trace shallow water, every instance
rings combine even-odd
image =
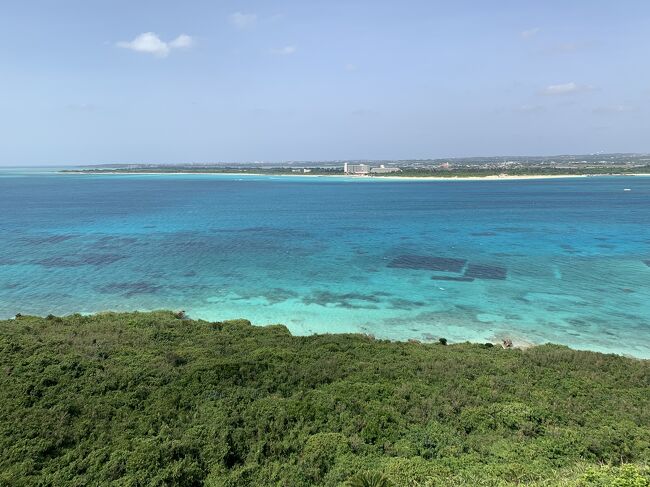
[[[650,177],[576,178],[520,181],[424,181],[350,180],[342,178],[265,177],[226,175],[79,175],[7,170],[0,172],[0,318],[20,312],[37,314],[168,308],[186,310],[193,318],[218,319],[245,317],[258,324],[285,323],[293,333],[362,332],[393,339],[484,341],[508,337],[517,342],[556,342],[583,349],[622,353],[650,359]]]

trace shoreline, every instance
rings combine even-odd
[[[642,173],[618,174],[570,174],[548,175],[498,175],[476,176],[390,176],[360,176],[336,174],[329,175],[303,174],[276,174],[254,173],[208,172],[202,171],[190,172],[186,171],[170,172],[130,172],[105,170],[107,171],[80,171],[57,171],[57,174],[90,175],[164,175],[168,176],[179,175],[207,175],[240,177],[245,176],[268,177],[313,178],[334,178],[363,181],[379,181],[383,180],[394,181],[498,181],[525,180],[552,179],[606,177],[650,177],[650,174]]]
[[[304,333],[295,329],[284,320],[266,322],[249,320],[238,315],[226,316],[206,316],[200,313],[195,314],[191,312],[181,311],[163,307],[164,308],[119,309],[100,309],[92,311],[80,311],[54,315],[64,319],[71,316],[78,315],[86,317],[96,317],[125,314],[139,314],[172,313],[176,315],[182,315],[184,319],[209,322],[235,321],[241,319],[246,319],[255,327],[263,328],[275,326],[282,326],[286,328],[290,335],[294,337],[327,336],[358,336],[380,341],[384,340],[393,343],[427,345],[435,345],[440,343],[439,339],[444,339],[446,344],[451,346],[464,344],[479,345],[491,344],[495,348],[524,351],[550,345],[565,347],[573,351],[617,356],[644,362],[650,362],[650,356],[639,355],[622,350],[610,350],[587,346],[576,346],[575,344],[551,340],[536,341],[515,329],[503,330],[484,338],[468,337],[453,340],[443,337],[427,339],[405,336],[397,338],[391,337],[361,329],[353,330],[313,331]],[[21,318],[33,318],[48,319],[41,313],[32,313],[28,311],[14,316],[0,317],[0,321],[14,321]]]

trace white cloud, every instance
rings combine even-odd
[[[355,64],[351,63],[347,63],[345,66],[345,70],[350,72],[355,71],[357,70],[357,66]]]
[[[285,18],[285,14],[280,13],[269,16],[265,21],[271,23],[271,22],[275,22],[281,20]]]
[[[154,32],[148,32],[137,35],[132,41],[121,41],[116,44],[118,47],[132,50],[136,52],[151,54],[157,57],[165,58],[172,49],[183,48],[189,48],[194,44],[194,40],[189,36],[185,34],[181,34],[175,39],[169,42],[162,41]]]
[[[597,114],[614,114],[630,112],[635,111],[636,108],[634,106],[617,104],[619,105],[602,106],[596,108],[592,111]]]
[[[520,33],[520,36],[524,39],[529,39],[537,35],[541,30],[541,29],[536,27],[531,29],[525,30]]]
[[[168,44],[170,48],[188,48],[193,46],[195,42],[191,36],[184,34],[182,34]]]
[[[168,45],[159,38],[155,33],[147,32],[139,35],[131,41],[122,41],[117,43],[117,47],[129,49],[138,52],[147,53],[155,55],[159,57],[164,57],[168,55],[170,49]]]
[[[271,53],[273,54],[280,55],[289,55],[294,54],[297,50],[298,49],[294,46],[290,45],[289,46],[285,46],[281,48],[271,49]]]
[[[256,14],[248,14],[240,12],[235,12],[229,16],[229,22],[235,27],[241,30],[249,28],[254,27],[258,19]]]
[[[562,43],[555,46],[554,50],[558,52],[571,52],[575,51],[579,49],[584,45],[582,44],[581,44],[573,42],[565,42],[567,43]]]
[[[551,85],[544,88],[541,92],[544,95],[564,95],[573,94],[586,91],[588,91],[593,88],[588,85],[581,85],[574,82],[569,82],[567,83]]]
[[[547,48],[541,52],[545,54],[556,55],[562,55],[593,48],[596,44],[591,41],[583,41],[579,42],[567,42],[556,44]]]

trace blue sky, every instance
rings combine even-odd
[[[294,1],[3,0],[0,9],[0,165],[80,164],[122,162],[188,162],[419,158],[492,155],[650,151],[650,4],[647,0],[499,1],[404,1],[360,0]]]

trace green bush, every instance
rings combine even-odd
[[[156,485],[165,486],[364,485],[427,486],[592,486],[649,487],[650,437],[650,362],[547,345],[523,351],[475,344],[417,344],[375,340],[359,335],[291,336],[285,326],[254,327],[246,319],[212,323],[179,318],[172,312],[108,313],[0,321],[0,486]]]
[[[591,469],[581,477],[577,484],[578,487],[646,487],[650,486],[650,469],[640,467],[633,465],[625,465],[618,467],[611,467],[607,466],[599,468],[595,468]]]

